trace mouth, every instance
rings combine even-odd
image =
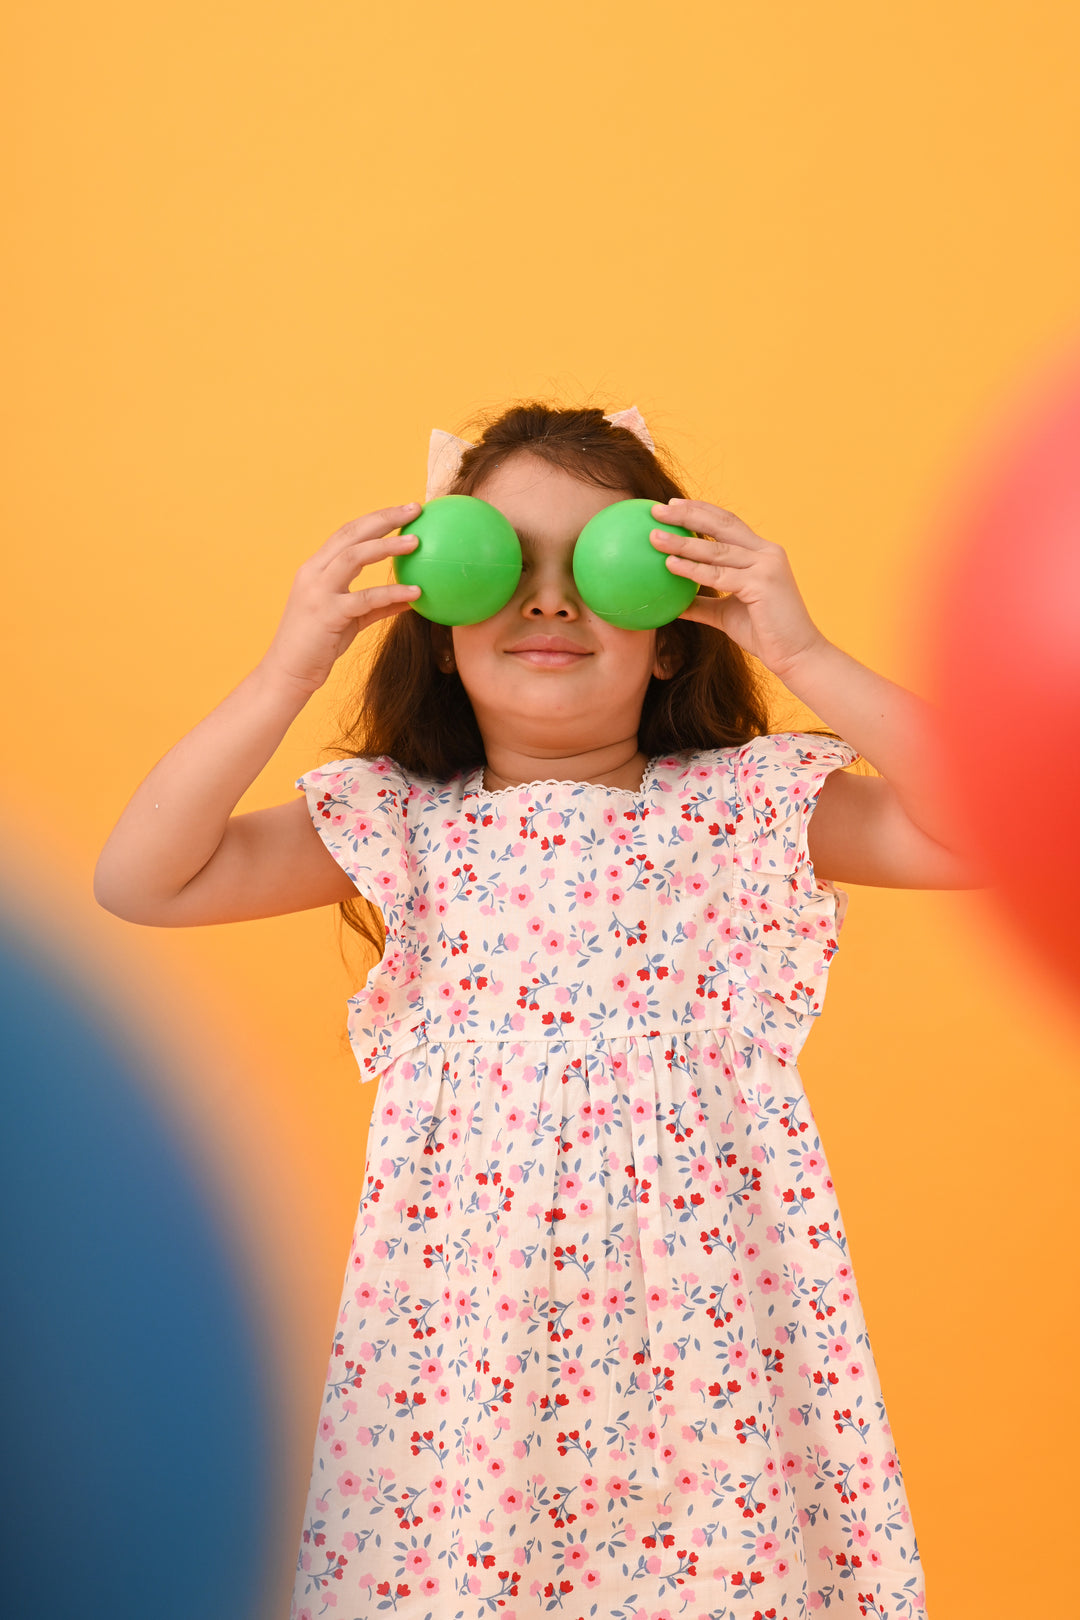
[[[524,640],[507,650],[507,655],[538,668],[566,668],[577,664],[592,656],[591,652],[582,648],[567,638],[537,635]]]

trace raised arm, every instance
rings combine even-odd
[[[355,896],[354,886],[322,845],[301,798],[263,810],[233,816],[236,804],[272,756],[289,727],[359,631],[377,620],[408,610],[419,589],[394,583],[351,592],[349,585],[363,567],[416,547],[416,537],[389,533],[417,515],[413,506],[379,510],[342,526],[297,572],[281,622],[265,657],[223,701],[167,752],[135,791],[104,846],[94,874],[94,895],[103,908],[130,922],[156,926],[185,926],[253,919],[305,909]]]

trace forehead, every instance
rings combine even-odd
[[[628,492],[615,491],[587,482],[524,452],[517,452],[489,474],[475,494],[498,508],[512,524],[523,546],[551,545],[575,539],[590,518],[615,501],[629,498]]]

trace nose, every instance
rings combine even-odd
[[[559,618],[565,621],[574,621],[582,615],[582,604],[576,588],[569,553],[565,559],[550,557],[531,566],[526,562],[522,576],[520,611],[525,616],[533,618]]]

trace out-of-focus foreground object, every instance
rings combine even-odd
[[[938,529],[944,574],[925,629],[934,701],[943,716],[943,785],[967,848],[978,857],[993,882],[993,896],[1028,951],[1039,959],[1074,1010],[1080,1013],[1080,939],[1071,898],[1080,838],[1080,346],[1027,387],[952,494]]]
[[[211,1203],[151,1098],[145,1057],[66,969],[30,943],[12,918],[0,920],[0,1019],[3,1047],[3,1129],[0,1133],[0,1216],[3,1226],[4,1349],[0,1380],[0,1518],[3,1524],[0,1611],[10,1620],[254,1620],[263,1610],[270,1480],[262,1351]]]

